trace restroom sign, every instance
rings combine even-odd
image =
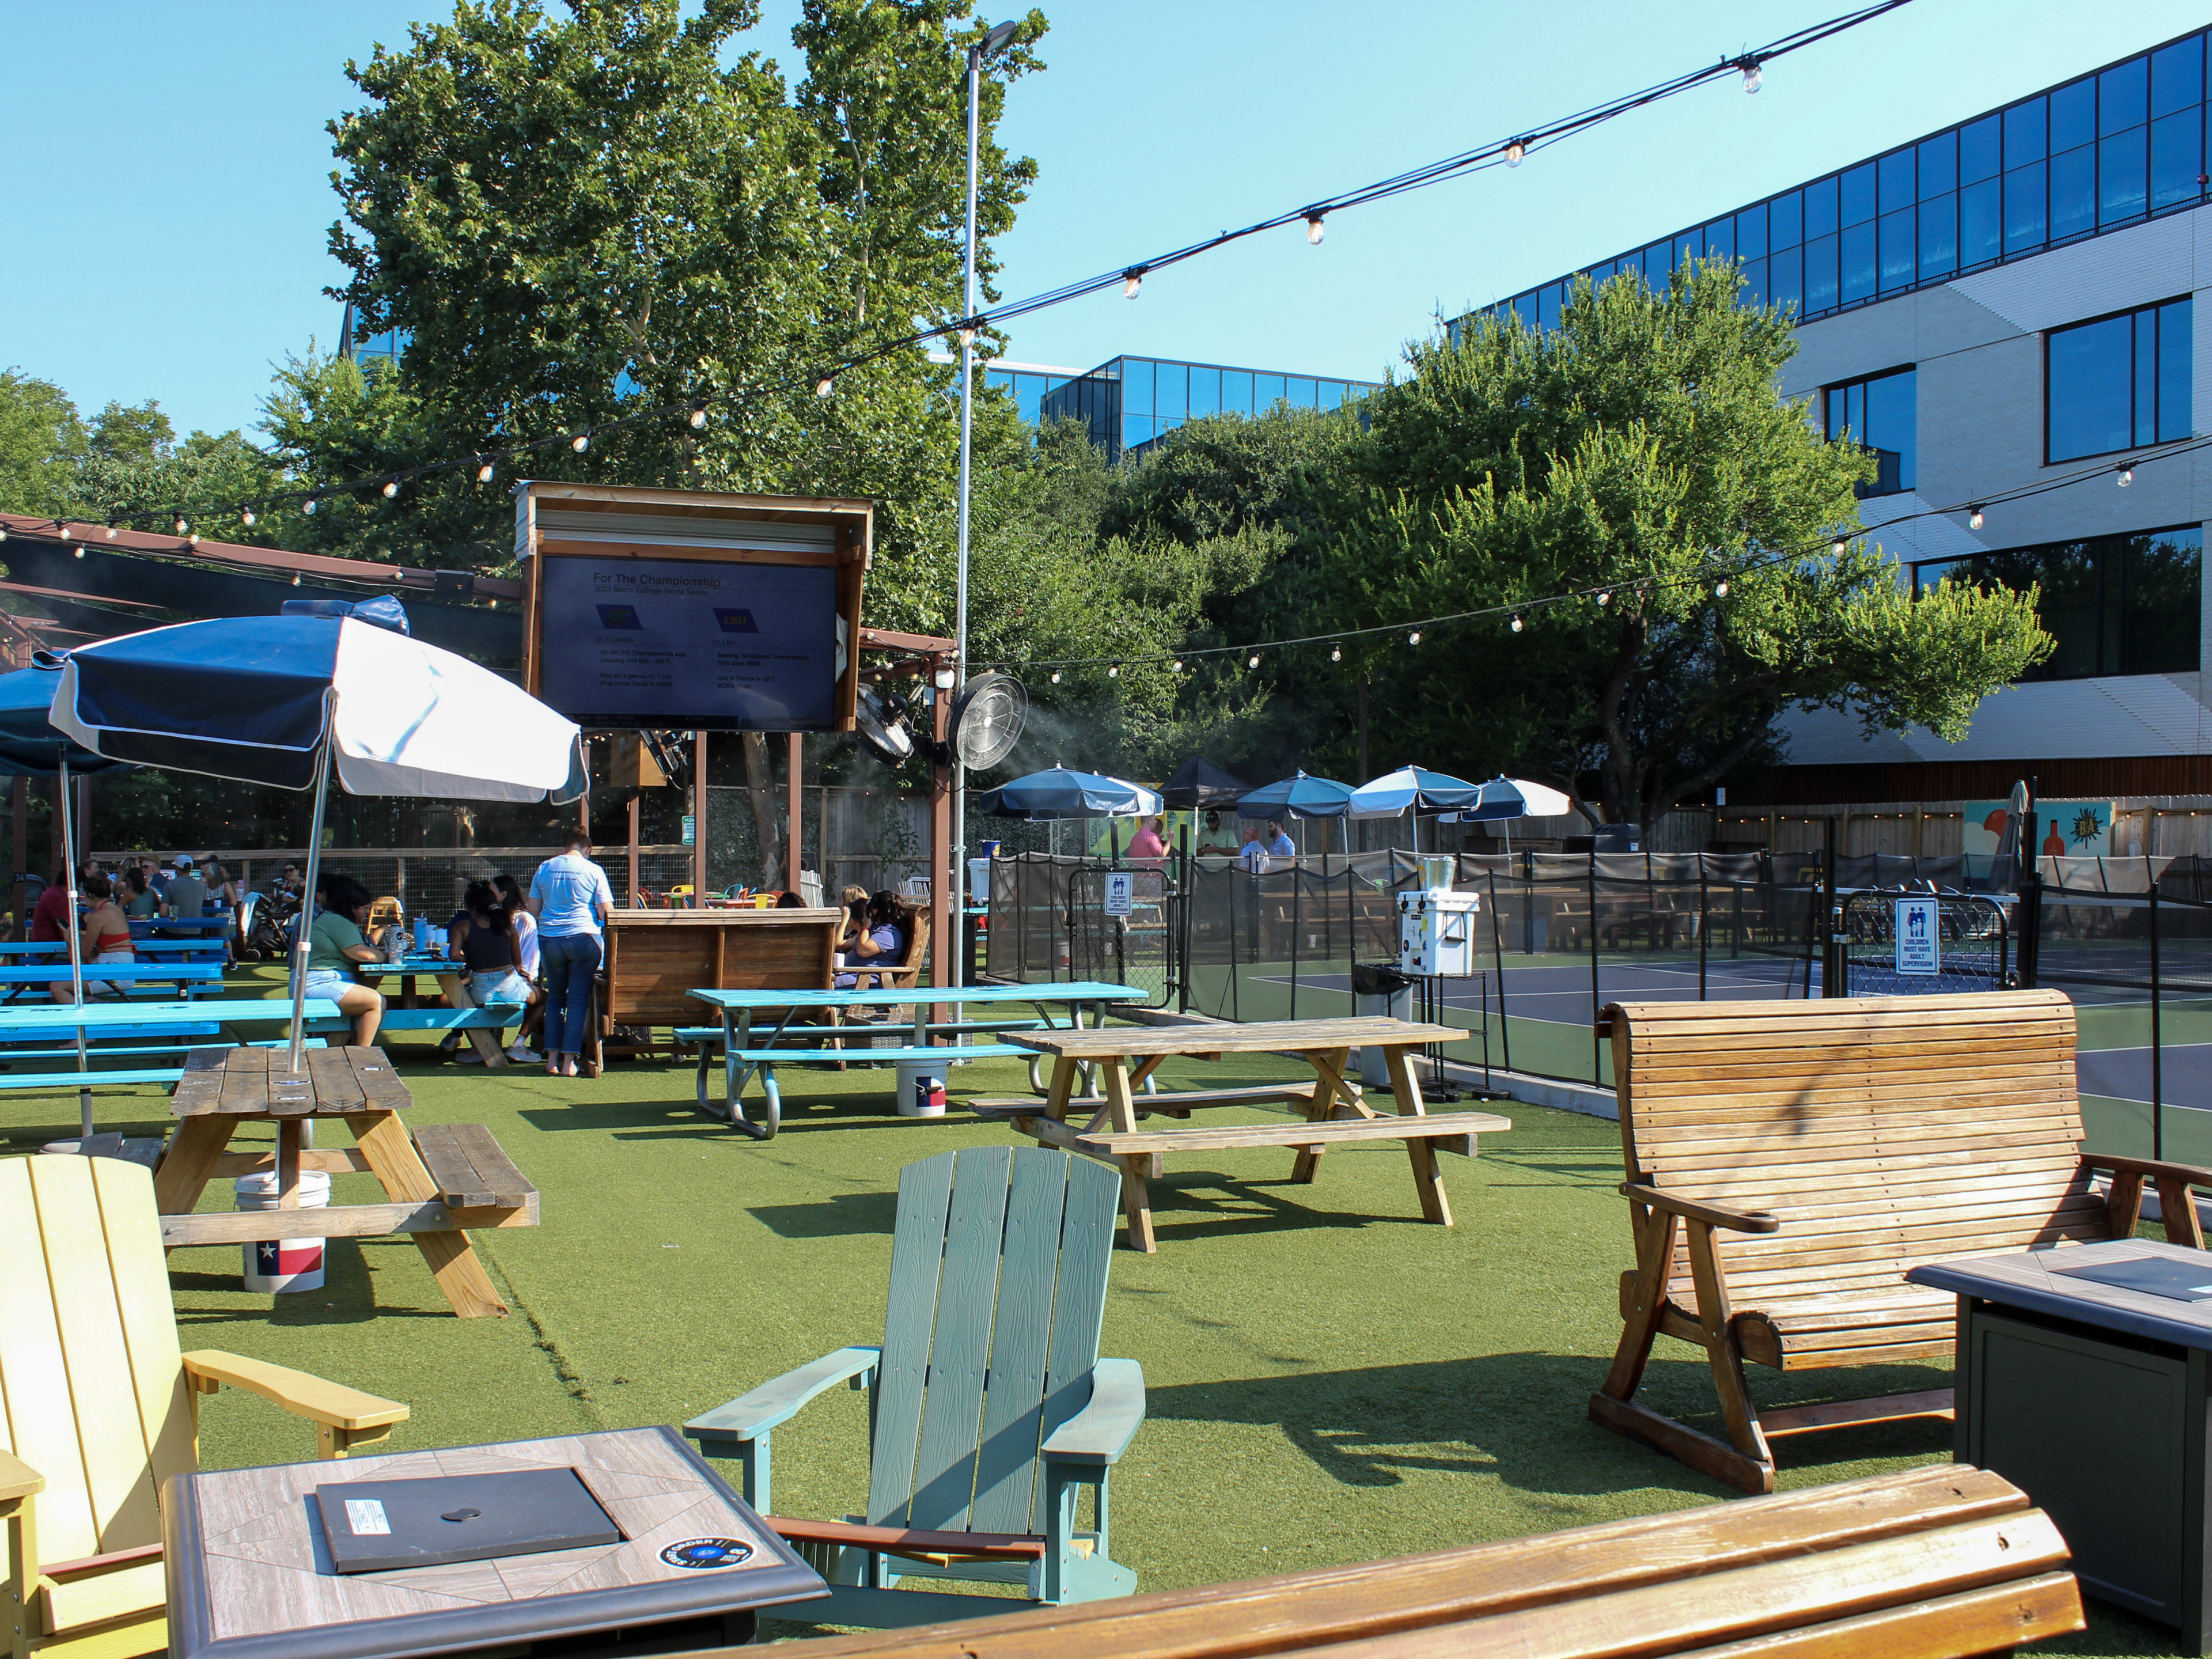
[[[1938,900],[1934,897],[1905,897],[1895,902],[1895,971],[1900,975],[1931,976],[1941,974],[1938,927]]]

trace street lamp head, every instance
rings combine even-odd
[[[1018,31],[1018,24],[1012,20],[994,26],[985,35],[982,46],[985,53],[994,52],[1003,48],[1012,40]]]

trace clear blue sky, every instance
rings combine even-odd
[[[325,231],[336,215],[325,121],[355,100],[342,65],[378,40],[397,45],[431,0],[301,5],[268,0],[105,0],[100,5],[15,7],[8,22],[9,87],[0,100],[0,364],[58,381],[86,409],[155,396],[185,429],[252,424],[273,362],[337,333]],[[1312,0],[1048,0],[1047,72],[1016,87],[1005,137],[1040,162],[1041,179],[1003,252],[1008,294],[1037,291],[1509,134],[1845,9],[1847,0],[1401,0],[1389,8]],[[2136,0],[2083,9],[2076,0],[1920,0],[1893,16],[1772,66],[1756,97],[1723,83],[1503,169],[1336,217],[1318,249],[1293,228],[1156,276],[1136,301],[1098,295],[1020,324],[1014,356],[1082,367],[1124,351],[1376,379],[1439,309],[1450,315],[2206,22],[2206,0]],[[769,0],[756,43],[786,58],[795,0]]]

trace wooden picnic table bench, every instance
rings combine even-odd
[[[2084,1628],[2081,1596],[2064,1540],[2050,1518],[2002,1477],[1969,1467],[1942,1465],[1544,1534],[1291,1574],[784,1645],[788,1659],[1250,1659],[1304,1653],[1383,1659],[1513,1654],[1522,1659],[1610,1659],[1706,1654],[1734,1659],[1938,1659],[2002,1652]]]
[[[2133,1236],[2146,1181],[2155,1184],[2170,1239],[2203,1248],[2190,1187],[2212,1187],[2212,1170],[2084,1152],[2075,1069],[2075,1011],[2062,993],[2033,990],[1887,998],[1614,1004],[1599,1022],[1613,1047],[1635,1266],[1620,1281],[1624,1330],[1609,1376],[1589,1404],[1594,1419],[1750,1492],[1773,1490],[1772,1437],[1862,1423],[1954,1415],[1951,1389],[1759,1411],[1751,1401],[1743,1368],[1747,1361],[1784,1370],[1952,1358],[1956,1304],[1948,1292],[1905,1280],[1920,1264]],[[1692,1429],[1634,1401],[1656,1340],[1666,1334],[1705,1348],[1717,1389],[1726,1441]]]
[[[289,1073],[284,1055],[263,1048],[194,1052],[169,1103],[179,1126],[155,1168],[155,1193],[165,1246],[243,1243],[295,1237],[411,1237],[456,1314],[464,1317],[507,1312],[469,1242],[469,1228],[534,1226],[539,1222],[538,1194],[483,1126],[425,1126],[410,1134],[398,1115],[414,1103],[385,1052],[372,1046],[310,1050],[298,1075]],[[195,1207],[209,1180],[272,1170],[278,1175],[279,1207],[274,1211],[195,1214]],[[302,1209],[297,1200],[301,1170],[374,1173],[386,1190],[386,1203]],[[317,1149],[304,1144],[303,1126],[317,1117],[342,1117],[356,1136],[354,1149]],[[278,1133],[273,1152],[233,1153],[226,1150],[238,1124],[271,1121]]]
[[[1277,1146],[1297,1148],[1291,1180],[1311,1183],[1328,1145],[1359,1140],[1398,1139],[1405,1142],[1424,1219],[1449,1227],[1452,1220],[1431,1141],[1452,1139],[1472,1154],[1476,1134],[1510,1129],[1510,1119],[1482,1112],[1428,1114],[1407,1056],[1417,1048],[1465,1037],[1460,1028],[1364,1017],[1339,1019],[1124,1027],[1092,1030],[1006,1033],[1007,1043],[1054,1057],[1055,1063],[1046,1100],[998,1099],[970,1102],[971,1110],[1008,1118],[1018,1133],[1119,1165],[1131,1249],[1157,1250],[1147,1187],[1170,1152]],[[1317,1074],[1314,1085],[1136,1094],[1169,1057],[1217,1060],[1228,1054],[1284,1054],[1305,1061]],[[1279,1098],[1305,1106],[1304,1118],[1194,1127],[1139,1128],[1139,1115],[1187,1115],[1191,1107]],[[1346,1073],[1353,1048],[1381,1048],[1385,1057],[1398,1111],[1386,1116],[1373,1110]],[[1073,1086],[1082,1065],[1095,1066],[1103,1091],[1096,1097],[1074,1098]],[[1094,1108],[1079,1128],[1067,1121],[1072,1109]]]

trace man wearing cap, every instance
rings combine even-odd
[[[197,920],[204,915],[206,888],[195,869],[193,860],[188,855],[180,854],[174,860],[171,875],[163,895],[164,912],[172,918]]]

